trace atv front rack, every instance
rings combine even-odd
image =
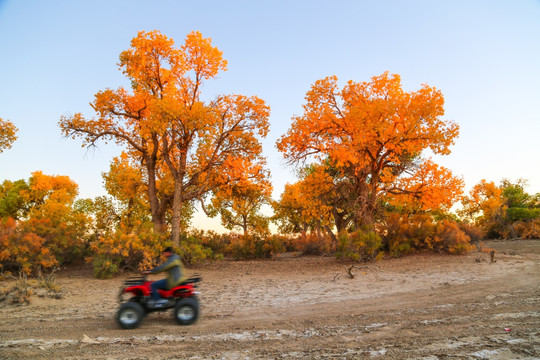
[[[147,276],[138,276],[134,277],[131,277],[124,281],[124,285],[127,287],[132,286],[141,285],[148,281],[146,277]],[[197,276],[189,278],[177,286],[183,285],[190,284],[193,284],[202,281],[202,279],[200,276]]]

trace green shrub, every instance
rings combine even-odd
[[[361,261],[374,260],[378,252],[382,245],[382,239],[373,231],[364,229],[360,229],[351,233],[341,233],[338,237],[338,247],[336,257],[344,259],[350,259],[356,261]]]
[[[113,277],[118,274],[120,270],[119,265],[121,261],[117,258],[111,258],[107,256],[97,256],[92,259],[93,276],[99,279],[108,279]]]
[[[219,257],[212,249],[204,244],[204,233],[198,232],[192,233],[186,233],[182,235],[180,241],[180,245],[178,249],[178,253],[181,257],[184,263],[188,265],[193,265],[198,264],[208,259],[214,259]]]
[[[510,222],[521,221],[525,221],[532,220],[536,218],[540,218],[540,208],[513,207],[511,207],[506,210],[506,217]]]
[[[422,217],[417,217],[415,226],[411,226],[406,215],[392,214],[387,218],[385,225],[382,230],[383,236],[383,248],[393,257],[399,257],[410,253],[418,249],[420,234],[425,234],[427,230],[418,230],[426,227],[424,226],[426,218]]]

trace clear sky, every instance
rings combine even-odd
[[[305,94],[317,79],[336,74],[343,86],[347,80],[365,81],[386,71],[401,74],[404,88],[408,91],[416,90],[424,83],[439,88],[445,96],[445,118],[457,122],[462,130],[451,155],[433,159],[464,179],[468,190],[483,178],[498,183],[505,177],[513,181],[522,178],[529,180],[528,193],[540,193],[540,0],[463,0],[293,1],[231,1],[47,0],[0,0],[0,117],[11,120],[19,129],[19,138],[12,148],[0,154],[0,181],[26,179],[37,169],[51,175],[67,175],[79,184],[80,197],[104,196],[101,173],[107,171],[111,159],[121,151],[110,143],[92,151],[83,149],[79,140],[63,139],[57,124],[60,117],[78,112],[93,116],[89,103],[98,90],[129,85],[117,67],[118,57],[138,31],[159,30],[181,45],[188,32],[198,30],[222,51],[229,64],[228,70],[203,88],[204,97],[210,99],[219,94],[258,95],[271,107],[271,133],[264,142],[264,149],[272,175],[275,199],[279,197],[286,182],[294,182],[294,169],[287,167],[274,145],[276,140],[288,130],[293,115],[301,113]],[[198,227],[207,228],[220,224],[218,220],[209,221],[199,214],[193,224]]]

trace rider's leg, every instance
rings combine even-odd
[[[167,288],[167,279],[164,279],[153,282],[151,285],[152,294],[152,298],[156,301],[160,300],[161,298],[158,289],[161,289],[166,290]]]

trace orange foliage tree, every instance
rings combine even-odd
[[[104,181],[104,186],[107,191],[114,199],[118,207],[120,220],[125,227],[132,228],[139,224],[149,220],[150,208],[147,189],[148,183],[145,178],[145,174],[142,168],[136,164],[132,164],[132,160],[127,154],[123,153],[118,157],[114,158],[111,163],[109,171],[102,174]],[[157,197],[162,199],[163,203],[169,205],[163,208],[164,212],[170,204],[170,197],[163,193],[160,173],[156,171],[156,187]],[[165,221],[165,211],[160,217],[160,223]]]
[[[309,161],[328,162],[341,178],[348,179],[335,184],[350,193],[353,222],[356,227],[373,226],[382,198],[404,196],[408,198],[424,199],[417,203],[424,207],[432,207],[442,204],[450,205],[447,199],[455,200],[461,192],[462,181],[453,177],[450,171],[422,158],[422,153],[429,149],[435,154],[445,155],[450,153],[450,148],[460,129],[456,123],[442,120],[444,99],[440,91],[424,84],[418,91],[407,92],[402,89],[400,75],[386,73],[374,77],[368,82],[357,83],[350,80],[342,90],[338,89],[337,78],[333,76],[317,81],[307,94],[303,115],[294,117],[292,127],[277,143],[278,148],[291,164],[302,164]]]
[[[131,42],[131,48],[121,53],[119,66],[132,84],[132,92],[122,88],[98,92],[92,105],[98,115],[98,119],[86,119],[80,114],[61,118],[60,125],[65,136],[82,137],[84,146],[93,146],[99,139],[112,140],[126,147],[126,153],[138,163],[143,164],[154,229],[161,232],[166,230],[165,216],[168,206],[172,206],[172,236],[174,244],[179,244],[183,210],[186,205],[197,200],[202,201],[208,193],[226,184],[232,184],[256,176],[263,164],[262,150],[259,138],[267,136],[269,109],[260,98],[237,95],[222,95],[211,101],[202,101],[201,92],[204,82],[213,78],[226,69],[227,62],[222,57],[222,52],[198,32],[189,33],[180,49],[174,46],[174,41],[157,31],[139,33]],[[169,171],[173,184],[172,195],[163,191],[159,197],[158,184],[158,171]]]
[[[75,211],[73,207],[78,191],[78,185],[67,176],[51,175],[44,174],[40,171],[35,171],[27,183],[22,180],[14,183],[4,182],[1,188],[10,190],[0,194],[0,207],[8,211],[1,211],[0,241],[2,250],[0,256],[0,263],[4,266],[10,268],[18,268],[28,274],[39,267],[47,268],[59,264],[66,263],[81,258],[85,250],[85,241],[88,219],[85,214]]]
[[[460,215],[467,220],[475,222],[480,225],[484,225],[492,220],[496,220],[500,221],[503,218],[506,207],[503,195],[503,189],[495,184],[494,182],[489,182],[483,179],[472,188],[468,196],[464,197],[462,200],[463,207],[460,211]]]
[[[453,176],[450,170],[439,166],[429,159],[416,166],[415,176],[399,177],[396,181],[396,190],[389,191],[385,197],[387,204],[410,213],[438,210],[444,212],[449,211],[452,206],[457,202],[462,199],[462,191],[464,184],[462,179]]]
[[[242,229],[244,236],[252,233],[261,234],[265,234],[269,233],[269,217],[260,214],[261,206],[270,204],[271,198],[272,186],[267,178],[264,177],[256,181],[252,180],[241,181],[234,185],[219,188],[215,193],[211,204],[210,213],[219,213],[223,226],[231,230],[238,228]]]
[[[463,206],[459,213],[465,220],[474,224],[482,228],[488,237],[498,237],[502,238],[517,237],[522,235],[524,230],[528,228],[534,229],[535,223],[540,221],[540,194],[530,195],[524,190],[527,185],[527,180],[521,179],[514,183],[506,179],[502,180],[500,186],[483,179],[472,188],[468,196],[464,197],[462,201]],[[532,231],[529,236],[536,232]]]
[[[285,189],[278,201],[273,203],[275,215],[273,220],[278,223],[282,232],[289,232],[293,233],[302,232],[313,231],[317,233],[323,230],[327,230],[334,224],[339,227],[340,223],[336,215],[335,198],[339,196],[339,193],[334,186],[332,177],[323,165],[314,165],[304,168],[300,175],[301,177],[299,181],[293,184],[286,184]]]
[[[17,138],[16,134],[18,130],[13,123],[8,120],[4,120],[0,117],[0,153],[7,149],[11,148],[12,144]]]
[[[39,267],[48,268],[58,265],[58,261],[48,248],[44,245],[45,239],[32,232],[26,232],[18,228],[16,221],[12,218],[4,218],[0,220],[0,268],[16,268],[20,271],[26,274],[30,274]]]
[[[84,251],[86,225],[88,220],[86,215],[73,211],[73,206],[78,193],[78,185],[67,176],[57,175],[47,175],[39,171],[35,171],[29,179],[29,189],[23,192],[23,196],[29,209],[28,218],[23,227],[26,233],[34,233],[41,237],[45,240],[44,246],[48,248],[61,263],[66,263],[80,257]]]
[[[300,191],[298,183],[293,184],[286,184],[283,192],[278,201],[273,201],[272,205],[274,213],[272,217],[272,221],[279,225],[279,230],[283,233],[291,233],[306,232],[309,228],[309,224],[303,215],[302,195]]]

